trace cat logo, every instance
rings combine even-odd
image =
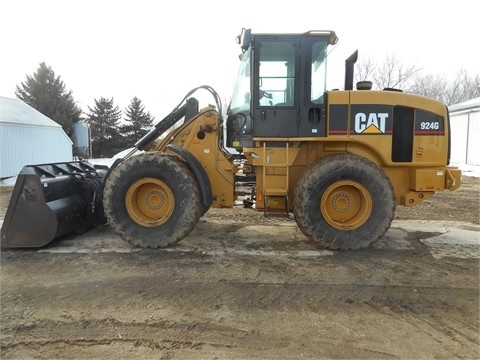
[[[355,115],[355,133],[360,134],[360,133],[367,134],[384,134],[385,132],[386,121],[389,115],[388,113],[369,113],[367,114],[360,112]]]

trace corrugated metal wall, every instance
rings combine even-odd
[[[451,156],[451,162],[457,164],[476,165],[480,165],[480,110],[473,110],[475,111],[467,112],[451,113],[450,119],[452,139]]]
[[[24,165],[68,161],[72,161],[72,142],[64,132],[61,127],[51,127],[10,123],[0,123],[0,178],[16,176]]]

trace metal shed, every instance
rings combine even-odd
[[[0,179],[16,176],[25,164],[26,165],[67,161],[72,161],[72,142],[60,125],[20,100],[0,97]]]
[[[480,97],[463,102],[449,106],[451,130],[452,131],[451,154],[451,162],[457,164],[471,165],[480,166]]]

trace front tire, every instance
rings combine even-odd
[[[106,216],[111,227],[126,241],[137,247],[148,248],[163,248],[180,241],[188,235],[196,224],[202,213],[201,199],[197,182],[188,166],[176,157],[162,153],[147,153],[134,156],[120,163],[112,172],[106,181],[103,198]]]
[[[352,250],[365,247],[380,239],[389,228],[393,219],[396,205],[395,195],[391,182],[382,169],[368,159],[352,154],[334,154],[320,160],[305,170],[299,178],[294,190],[293,210],[295,218],[300,229],[307,237],[324,248],[335,250]]]

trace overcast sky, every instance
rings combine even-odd
[[[130,1],[112,0],[0,0],[0,24],[1,42],[0,65],[0,96],[15,98],[15,87],[36,71],[40,63],[44,62],[60,76],[78,104],[85,112],[99,97],[114,98],[114,104],[124,111],[134,96],[140,98],[148,111],[159,121],[177,105],[188,91],[199,85],[209,85],[219,92],[221,99],[229,99],[239,62],[238,57],[240,50],[234,39],[244,26],[255,32],[305,32],[311,30],[335,30],[340,41],[332,51],[329,61],[329,88],[343,88],[344,61],[354,50],[359,49],[359,60],[367,58],[380,63],[389,55],[395,55],[406,64],[414,64],[424,69],[424,74],[441,74],[452,78],[462,67],[472,74],[480,74],[478,11],[473,9],[475,2],[470,0],[444,1],[410,0],[392,1],[355,0],[351,1],[301,0],[245,0],[241,1],[201,0],[166,1],[140,0]]]

